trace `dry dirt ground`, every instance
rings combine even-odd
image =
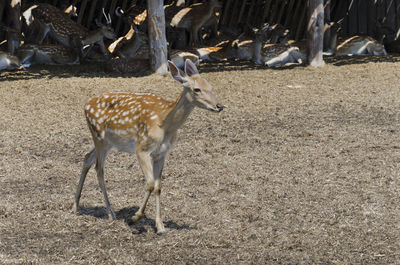
[[[102,194],[98,185],[94,169],[90,171],[83,190],[80,215],[72,213],[71,208],[84,156],[92,147],[91,137],[83,116],[83,105],[86,99],[106,91],[149,91],[172,100],[179,95],[180,87],[172,78],[150,75],[135,77],[104,74],[100,65],[57,67],[34,67],[26,71],[0,72],[0,264],[400,264],[400,258],[400,81],[400,57],[385,58],[351,58],[329,59],[323,68],[297,67],[293,68],[267,69],[247,63],[213,63],[202,65],[200,70],[213,86],[216,94],[226,108],[220,115],[196,109],[179,133],[179,139],[165,166],[162,197],[162,212],[168,233],[159,237],[154,231],[154,196],[149,202],[146,218],[135,224],[128,223],[144,197],[144,178],[134,155],[112,152],[107,159],[105,173],[110,200],[119,217],[115,222],[107,218]]]

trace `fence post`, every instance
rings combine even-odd
[[[309,0],[309,14],[308,19],[309,17],[307,28],[307,35],[308,57],[308,63],[312,66],[324,66],[323,55],[323,39],[324,17],[324,11],[323,0]]]
[[[147,0],[147,8],[148,14],[147,18],[148,22],[148,31],[150,51],[150,64],[153,70],[157,73],[161,75],[167,75],[168,71],[167,62],[167,46],[166,42],[165,21],[165,17],[163,5],[164,0]]]

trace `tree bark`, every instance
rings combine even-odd
[[[163,0],[147,0],[147,9],[148,31],[150,51],[150,64],[153,70],[157,73],[161,75],[168,75],[167,58],[167,46],[166,42],[165,21],[165,17],[163,5]]]
[[[323,39],[324,17],[324,9],[323,0],[309,0],[309,20],[307,28],[308,57],[308,61],[311,66],[324,66],[323,55]]]

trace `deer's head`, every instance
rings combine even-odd
[[[219,102],[212,91],[211,85],[204,79],[200,75],[196,67],[188,58],[185,62],[184,71],[180,70],[173,62],[169,61],[168,60],[170,72],[173,78],[177,81],[182,84],[187,93],[187,98],[193,105],[203,109],[209,110],[214,112],[218,112],[222,111],[224,107]]]
[[[112,22],[110,14],[108,14],[108,17],[105,13],[104,8],[103,9],[103,14],[106,20],[106,24],[105,25],[96,19],[95,22],[98,27],[99,27],[102,34],[105,38],[110,39],[115,39],[116,37],[116,35],[112,26]]]

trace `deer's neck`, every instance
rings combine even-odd
[[[183,125],[187,118],[193,110],[194,109],[194,105],[193,105],[191,96],[188,89],[184,89],[179,98],[172,104],[170,112],[169,112],[164,120],[163,124],[162,126],[167,133],[175,132]]]
[[[88,45],[96,43],[100,40],[103,39],[103,33],[101,28],[95,30],[87,32],[87,36],[82,39],[82,45]]]

